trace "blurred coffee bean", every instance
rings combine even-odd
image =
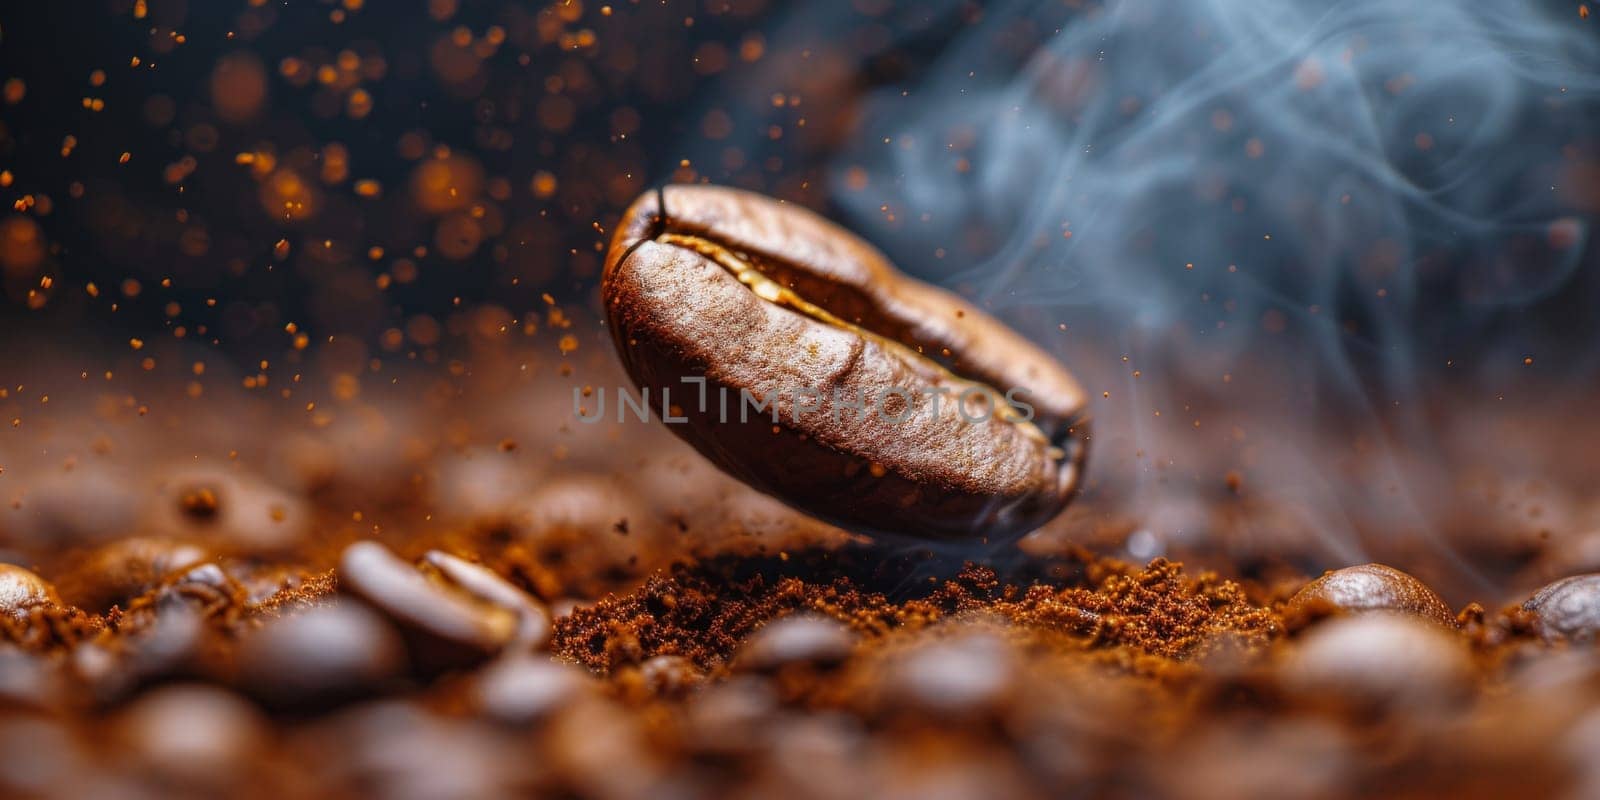
[[[29,609],[42,606],[57,605],[61,602],[55,589],[42,578],[28,570],[16,565],[0,563],[0,613],[16,618],[27,616]]]
[[[310,529],[311,513],[304,499],[253,474],[222,467],[190,469],[163,478],[158,490],[156,503],[147,515],[146,525],[148,529],[175,536],[216,540],[219,546],[253,552],[275,552],[299,543]]]
[[[893,656],[884,667],[881,689],[886,710],[903,709],[943,716],[962,717],[986,716],[1002,712],[1015,685],[1017,662],[1010,645],[995,633],[980,630],[959,632],[944,638],[921,642]]]
[[[527,783],[545,764],[495,728],[474,721],[442,717],[415,703],[387,699],[349,709],[309,729],[293,743],[295,762],[308,765],[323,796],[380,797],[402,800],[436,800],[440,798],[491,798],[525,796]]]
[[[160,588],[160,598],[175,598],[195,603],[208,611],[213,611],[244,600],[245,589],[216,563],[201,563],[183,570],[167,579]]]
[[[510,655],[493,662],[474,677],[473,696],[476,707],[485,716],[509,725],[518,726],[540,722],[567,705],[593,691],[593,679],[579,667],[537,656],[525,655]]]
[[[136,526],[140,499],[135,482],[120,470],[84,465],[69,471],[54,472],[29,488],[14,522],[9,524],[15,536],[21,540],[52,547],[66,547],[96,543],[124,535]]]
[[[531,460],[519,459],[517,452],[491,448],[476,448],[443,460],[438,466],[431,487],[435,507],[443,519],[481,527],[492,527],[505,524],[520,506],[522,499],[534,490],[535,469]]]
[[[60,581],[62,596],[70,603],[90,611],[103,612],[114,606],[126,607],[130,601],[159,586],[169,578],[210,558],[211,554],[198,545],[166,538],[136,537],[109,543],[88,553]]]
[[[204,654],[213,632],[202,617],[202,611],[178,598],[170,597],[144,609],[143,621],[129,624],[130,632],[113,646],[97,641],[82,643],[73,652],[73,663],[80,681],[86,688],[89,699],[100,705],[109,705],[120,701],[147,685],[177,679],[202,677],[207,671]]]
[[[760,761],[761,767],[753,778],[750,796],[768,798],[845,798],[877,795],[868,784],[864,785],[861,764],[870,762],[875,749],[860,720],[841,712],[824,712],[804,716],[796,715],[782,718],[771,733],[771,745]]]
[[[1282,800],[1331,798],[1349,794],[1347,784],[1353,777],[1354,748],[1342,729],[1335,724],[1309,719],[1264,722],[1253,718],[1241,722],[1223,721],[1178,744],[1175,752],[1162,752],[1151,770],[1163,790],[1162,796],[1190,800]]]
[[[62,722],[35,715],[0,715],[0,772],[0,791],[6,798],[69,798],[89,795],[76,794],[83,788],[83,778],[96,772],[93,757]]]
[[[734,658],[734,668],[745,671],[768,672],[795,665],[829,668],[843,663],[852,652],[857,636],[848,626],[834,619],[814,614],[794,614],[767,623],[746,639]]]
[[[526,498],[511,527],[515,546],[528,555],[527,579],[541,597],[570,595],[591,597],[620,588],[628,580],[683,553],[676,537],[680,529],[664,527],[667,522],[648,512],[635,493],[614,477],[579,473],[550,478]]]
[[[148,773],[175,786],[222,793],[253,773],[269,740],[266,722],[255,708],[236,695],[213,687],[182,685],[157,689],[145,694],[123,709],[112,722],[118,751],[140,772]]]
[[[1328,572],[1303,587],[1290,598],[1285,609],[1287,615],[1311,616],[1329,611],[1353,612],[1388,611],[1409,613],[1447,625],[1454,626],[1455,615],[1444,601],[1422,582],[1408,574],[1381,564],[1366,564]]]
[[[876,750],[878,785],[874,786],[870,796],[887,800],[912,800],[935,797],[957,800],[987,800],[991,798],[1026,798],[1049,795],[1038,790],[1028,791],[1027,778],[999,742],[977,737],[941,742],[942,737],[924,734],[912,737],[887,737]],[[929,750],[936,748],[939,755],[929,758]]]
[[[1548,638],[1568,638],[1585,641],[1594,639],[1600,631],[1600,573],[1569,577],[1552,583],[1538,590],[1523,605],[1524,609],[1534,614],[1541,634]]]
[[[681,794],[678,788],[664,782],[668,776],[651,748],[640,718],[615,702],[601,697],[590,697],[570,705],[552,718],[541,739],[542,748],[557,779],[557,795],[606,798],[646,798]]]
[[[418,444],[415,432],[431,429],[418,409],[397,403],[380,404],[364,400],[343,410],[327,425],[313,432],[287,435],[276,449],[296,487],[323,497],[335,497],[358,500],[414,499],[416,487],[411,478],[418,464],[413,452]]]
[[[1330,700],[1380,708],[1434,705],[1457,696],[1469,687],[1475,670],[1465,648],[1455,635],[1434,623],[1414,616],[1389,611],[1329,620],[1313,628],[1285,657],[1278,667],[1278,681],[1293,694],[1313,702]]]
[[[641,682],[648,692],[657,697],[681,698],[704,681],[705,675],[692,661],[682,656],[674,655],[658,655],[645,660],[638,668]]]
[[[514,524],[520,536],[542,559],[558,561],[571,558],[582,560],[587,556],[624,560],[637,554],[637,541],[647,533],[651,519],[635,494],[615,481],[602,475],[579,475],[562,476],[545,482],[527,498]]]
[[[522,649],[540,649],[548,644],[552,629],[550,613],[540,602],[489,568],[443,552],[435,550],[424,554],[423,563],[434,570],[448,583],[485,602],[507,609],[516,615],[518,621],[515,632],[507,646]]]
[[[669,435],[656,436],[651,447],[638,449],[649,454],[627,470],[631,486],[644,498],[667,512],[686,518],[698,518],[701,514],[714,511],[716,504],[722,501],[731,490],[744,488],[678,439]]]
[[[767,679],[747,675],[739,676],[709,686],[690,697],[684,710],[684,744],[703,756],[726,758],[749,756],[766,748],[769,736],[780,713],[780,698]]]
[[[47,710],[55,707],[61,702],[63,686],[55,663],[6,643],[0,643],[0,714],[13,709]]]
[[[352,602],[339,602],[313,608],[273,620],[242,638],[237,649],[237,668],[241,684],[253,694],[274,705],[304,708],[376,693],[403,671],[405,650],[399,635],[380,617],[362,605]]]
[[[339,586],[395,621],[404,635],[414,664],[427,673],[475,664],[497,653],[516,637],[521,623],[518,614],[507,608],[483,602],[462,591],[435,582],[376,542],[352,543],[341,555],[339,565]]]

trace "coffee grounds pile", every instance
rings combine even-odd
[[[1056,632],[1080,638],[1083,647],[1132,664],[1143,654],[1181,663],[1223,638],[1258,649],[1283,631],[1277,619],[1266,610],[1250,605],[1238,585],[1207,575],[1186,578],[1180,566],[1160,559],[1141,571],[1112,560],[1096,560],[1083,552],[1076,561],[1053,564],[1058,574],[1073,574],[1078,582],[1061,586],[1001,584],[993,568],[968,564],[951,579],[928,586],[920,593],[901,588],[897,602],[868,587],[883,583],[883,575],[862,575],[861,564],[873,551],[859,549],[843,552],[814,551],[781,558],[753,560],[718,559],[691,567],[680,565],[634,592],[579,609],[557,623],[553,650],[562,656],[602,673],[657,655],[683,656],[706,670],[723,665],[747,636],[770,619],[804,610],[833,618],[866,637],[880,637],[892,631],[915,632],[956,615],[988,613],[1012,626]],[[841,573],[841,577],[819,582],[805,578]]]

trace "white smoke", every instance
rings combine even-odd
[[[1114,0],[1102,6],[1040,1],[975,4],[940,0],[899,6],[819,1],[801,4],[769,36],[774,53],[828,47],[826,32],[873,25],[883,50],[902,48],[929,56],[925,68],[859,96],[855,128],[829,162],[831,199],[845,222],[920,277],[968,292],[1057,353],[1084,376],[1097,398],[1091,467],[1104,501],[1147,519],[1194,517],[1159,512],[1222,487],[1224,474],[1238,469],[1248,490],[1317,535],[1327,560],[1364,558],[1363,531],[1374,526],[1428,538],[1448,511],[1454,458],[1486,456],[1499,445],[1462,433],[1466,411],[1439,413],[1433,399],[1448,388],[1484,400],[1528,377],[1524,355],[1578,360],[1597,330],[1583,310],[1596,294],[1587,236],[1600,189],[1576,185],[1587,173],[1576,164],[1600,135],[1600,32],[1569,3],[1528,0]],[[1146,543],[1207,532],[1175,529],[1143,533]],[[872,58],[836,43],[831,58]],[[782,83],[783,75],[729,79]]]

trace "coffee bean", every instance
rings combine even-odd
[[[86,788],[83,784],[85,775],[92,775],[95,767],[94,757],[67,726],[65,721],[39,715],[0,715],[0,752],[8,755],[0,760],[0,791],[10,798],[89,796],[78,791]]]
[[[667,781],[668,775],[652,751],[642,719],[609,699],[591,697],[572,704],[551,718],[543,739],[543,751],[558,779],[554,796],[613,798],[639,798],[680,794]]]
[[[16,565],[0,563],[0,613],[17,618],[25,617],[31,608],[60,604],[59,599],[54,588],[42,578],[28,570]]]
[[[552,627],[549,611],[537,600],[489,568],[440,551],[430,551],[424,555],[423,563],[437,572],[443,579],[478,599],[505,609],[515,614],[518,621],[515,631],[506,646],[526,649],[539,649],[548,644]]]
[[[1315,718],[1270,720],[1248,717],[1242,720],[1221,719],[1175,745],[1176,753],[1165,752],[1150,766],[1163,796],[1191,800],[1223,800],[1227,798],[1329,798],[1351,794],[1347,789],[1341,791],[1356,764],[1352,741],[1339,725]],[[1248,769],[1240,769],[1239,764],[1250,764]]]
[[[803,209],[740,191],[709,186],[674,186],[640,197],[625,215],[608,255],[601,291],[613,338],[631,378],[650,394],[651,404],[687,421],[669,427],[730,474],[815,516],[861,532],[949,539],[1015,536],[1037,527],[1060,511],[1079,484],[1084,449],[1086,396],[1074,378],[1044,352],[962,299],[904,276],[863,240]],[[741,419],[741,390],[773,407]],[[1011,391],[1031,408],[1031,419],[1003,397]],[[704,378],[708,403],[699,405],[699,387],[681,380]],[[731,397],[725,421],[718,398]]]
[[[273,704],[301,708],[314,708],[329,702],[372,694],[402,672],[404,655],[403,643],[392,627],[370,610],[352,601],[319,606],[273,621],[242,638],[237,653],[239,680],[249,692]]]
[[[358,542],[347,547],[341,556],[339,566],[340,587],[374,607],[395,622],[406,637],[412,659],[419,668],[429,672],[467,666],[491,656],[514,639],[522,624],[517,614],[510,609],[477,600],[465,592],[441,585],[375,542]]]
[[[850,656],[857,637],[847,626],[833,619],[812,614],[797,614],[769,622],[748,638],[734,658],[735,669],[758,672],[774,671],[795,665],[826,667],[837,666]]]
[[[1465,649],[1455,636],[1438,625],[1407,613],[1381,612],[1332,620],[1312,629],[1285,658],[1278,673],[1280,683],[1293,693],[1318,704],[1332,700],[1384,708],[1390,707],[1436,705],[1457,696],[1469,686],[1474,669]]]
[[[179,685],[149,691],[121,711],[113,724],[119,751],[128,755],[142,772],[189,787],[219,791],[239,780],[241,773],[250,770],[267,740],[266,722],[255,708],[237,695],[211,687]]]
[[[209,559],[211,554],[199,546],[179,540],[154,537],[135,537],[117,541],[95,549],[82,558],[78,566],[62,577],[60,583],[63,597],[70,603],[91,611],[103,612],[115,605],[126,607],[131,600],[159,586],[168,579]]]
[[[973,717],[1000,713],[1007,704],[1017,671],[1016,656],[1009,644],[996,634],[981,630],[960,632],[948,638],[919,644],[893,657],[884,669],[882,689],[887,710],[908,710],[948,717]]]
[[[1300,589],[1288,601],[1286,611],[1291,616],[1309,617],[1331,610],[1346,612],[1389,611],[1409,613],[1447,625],[1454,625],[1455,615],[1444,601],[1426,585],[1411,575],[1381,564],[1366,564],[1328,572]]]
[[[136,525],[141,499],[130,476],[112,467],[80,466],[72,470],[49,474],[27,490],[27,499],[14,522],[8,521],[9,532],[21,540],[54,547],[102,542],[121,535]]]
[[[476,706],[484,715],[509,725],[520,726],[544,720],[561,708],[576,701],[592,691],[593,680],[579,668],[545,658],[523,655],[501,658],[475,675],[473,695]]]
[[[516,791],[531,771],[543,770],[543,763],[500,731],[476,720],[456,719],[435,713],[419,703],[386,699],[350,709],[308,730],[291,746],[295,763],[310,764],[317,795],[333,797],[367,796],[416,800],[427,798],[486,798],[519,796],[529,793]]]
[[[489,528],[503,525],[515,512],[521,500],[533,489],[535,476],[526,460],[518,458],[518,453],[480,447],[444,460],[438,465],[436,477],[431,483],[432,494],[441,517],[474,526]]]
[[[702,755],[723,758],[749,755],[764,748],[780,712],[780,698],[769,680],[745,674],[711,685],[691,697],[684,711],[685,721],[684,743],[692,750]]]
[[[203,619],[200,610],[176,597],[170,596],[140,611],[145,621],[133,625],[137,631],[124,639],[116,649],[106,649],[103,642],[86,643],[73,651],[74,662],[81,680],[99,704],[112,704],[132,694],[144,686],[177,678],[198,678],[205,672],[203,660],[212,632]]]
[[[214,563],[201,563],[185,569],[164,581],[160,591],[160,598],[175,598],[193,602],[208,610],[213,611],[244,600],[246,594],[245,589],[220,566]]]
[[[255,475],[235,470],[211,468],[188,470],[165,477],[161,484],[161,501],[148,515],[147,526],[151,529],[176,536],[219,541],[231,547],[257,553],[275,553],[297,544],[310,529],[312,512],[304,499]]]
[[[644,508],[635,494],[617,482],[600,475],[579,473],[566,475],[545,482],[526,497],[525,510],[516,517],[515,526],[523,540],[536,548],[582,546],[598,549],[632,550],[616,542],[623,533],[633,533],[644,527],[646,520]]]
[[[63,685],[55,663],[6,643],[0,643],[0,715],[17,708],[36,710],[46,710],[56,706],[63,696]]]
[[[1580,640],[1592,640],[1600,630],[1600,573],[1569,577],[1552,583],[1540,589],[1522,605],[1524,609],[1534,614],[1541,633],[1548,638],[1564,637]]]
[[[651,695],[670,698],[681,698],[704,681],[706,675],[690,660],[680,655],[658,655],[648,659],[639,665],[638,669],[641,682]]]

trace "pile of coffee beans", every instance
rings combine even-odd
[[[1072,791],[1204,798],[1424,794],[1579,796],[1600,779],[1586,755],[1600,711],[1600,658],[1590,649],[1598,576],[1568,577],[1492,612],[1474,603],[1455,610],[1415,576],[1381,564],[1356,565],[1290,586],[1233,581],[1159,560],[1142,567],[1073,550],[1005,565],[960,564],[936,553],[860,542],[704,556],[643,576],[633,589],[588,600],[547,595],[515,551],[454,552],[360,539],[340,548],[326,573],[191,553],[191,547],[142,539],[113,543],[124,561],[85,559],[72,575],[86,598],[110,599],[109,611],[70,605],[51,574],[6,564],[0,574],[0,741],[33,757],[0,761],[0,783],[13,797],[183,793],[278,796],[288,793],[421,796],[531,793],[605,797],[767,795],[790,796],[1046,796]]]

